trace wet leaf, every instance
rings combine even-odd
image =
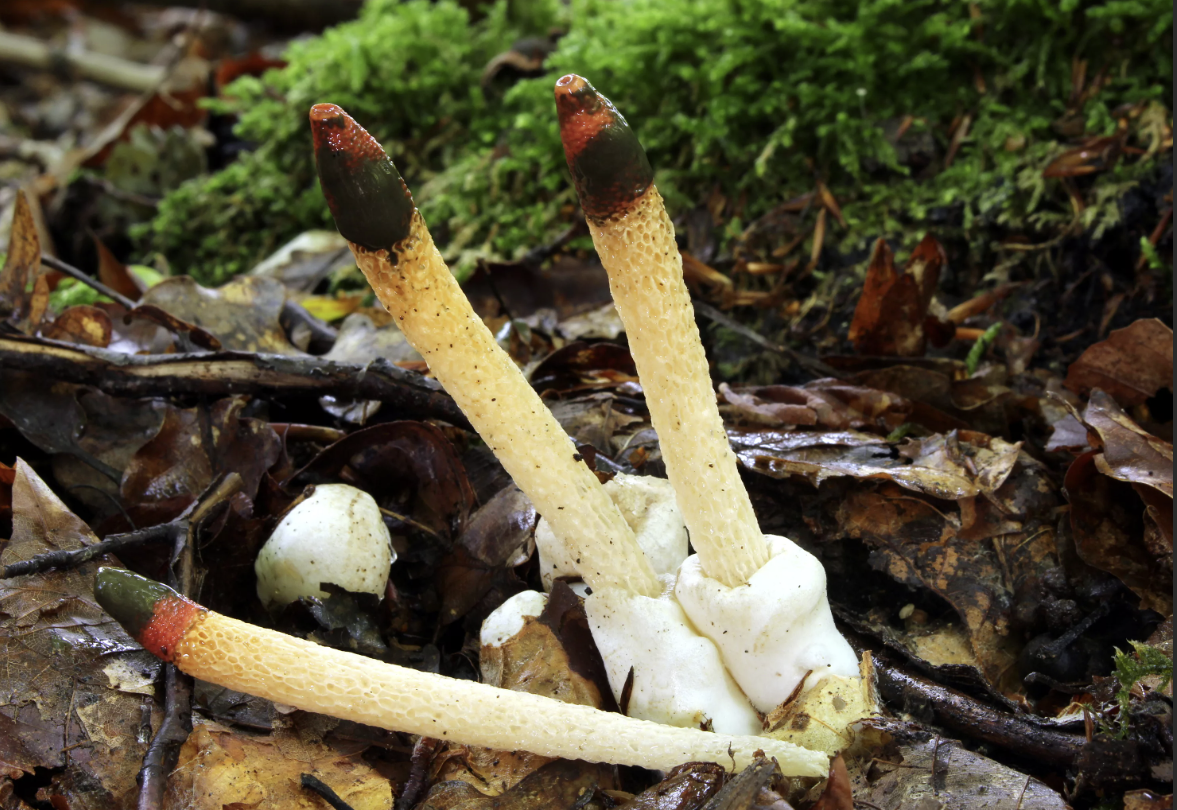
[[[1125,328],[1113,331],[1106,339],[1091,346],[1069,367],[1065,384],[1071,390],[1084,396],[1097,387],[1106,391],[1124,408],[1143,403],[1163,388],[1171,388],[1173,375],[1173,331],[1157,319],[1141,319]]]
[[[106,348],[110,343],[113,330],[111,319],[104,310],[91,306],[82,305],[68,308],[54,319],[53,323],[41,331],[42,336],[50,339],[102,348]]]
[[[21,746],[16,750],[0,742],[0,754],[10,771],[28,766],[55,770],[46,791],[53,804],[83,810],[125,805],[136,789],[135,779],[145,747],[141,729],[145,694],[150,695],[159,664],[98,608],[93,595],[93,579],[97,562],[74,569],[0,580],[0,652],[6,665],[0,668],[0,726],[16,731]],[[98,542],[85,523],[73,515],[28,465],[18,459],[12,486],[14,532],[0,554],[0,564],[7,565],[52,550],[77,548]]]
[[[721,765],[713,763],[686,763],[668,772],[662,781],[638,794],[631,800],[620,806],[625,810],[696,810],[703,807],[719,790],[726,778],[726,772]]]
[[[876,243],[868,267],[863,289],[850,326],[848,337],[859,354],[886,356],[921,356],[924,352],[926,341],[924,324],[930,302],[937,285],[940,272],[945,260],[943,248],[928,234],[914,250],[905,268],[898,273],[895,268],[893,256],[885,241],[880,238]]]
[[[281,446],[279,438],[266,422],[241,415],[248,401],[244,398],[233,397],[218,400],[209,407],[182,409],[169,405],[159,432],[136,452],[130,461],[122,480],[121,491],[124,503],[151,518],[151,522],[163,522],[176,516],[193,501],[218,475],[229,472],[238,472],[244,480],[243,495],[252,499],[265,472],[278,460]]]
[[[1173,445],[1146,432],[1121,410],[1108,394],[1097,389],[1092,392],[1091,399],[1083,414],[1083,420],[1100,438],[1103,452],[1095,457],[1096,467],[1103,473],[1119,480],[1155,488],[1169,497],[1173,498]]]
[[[279,320],[287,294],[281,282],[271,279],[241,276],[216,289],[203,288],[188,276],[167,278],[144,293],[140,303],[153,305],[184,321],[195,325],[215,336],[225,348],[234,350],[294,355],[302,353],[289,342]]]
[[[437,574],[439,590],[442,598],[441,621],[448,624],[464,616],[497,585],[502,591],[521,590],[523,584],[507,570],[526,562],[534,550],[533,532],[538,516],[528,498],[515,485],[503,489],[472,515],[454,550],[439,565]]]
[[[294,476],[293,480],[307,480],[313,483],[338,481],[347,472],[345,481],[371,494],[381,507],[409,517],[444,538],[458,537],[475,505],[475,497],[457,452],[441,430],[424,422],[397,421],[378,425],[355,432],[326,448]]]
[[[579,391],[611,387],[627,382],[637,382],[636,366],[627,349],[616,344],[608,343],[589,344],[577,341],[569,344],[547,356],[532,372],[530,379],[533,387],[540,393],[550,390],[556,390],[566,394]]]
[[[957,741],[945,738],[912,724],[887,723],[883,726],[892,738],[894,748],[889,755],[851,763],[851,779],[859,788],[857,794],[863,807],[872,806],[884,810],[919,810],[950,807],[954,810],[985,810],[1002,807],[1042,810],[1066,810],[1069,806],[1062,796],[1040,781],[965,748]]]
[[[392,786],[389,780],[367,765],[360,756],[342,754],[317,741],[303,739],[293,730],[277,732],[265,737],[246,736],[213,724],[197,725],[181,749],[177,768],[169,776],[164,810],[220,810],[227,808],[270,807],[296,810],[317,810],[325,805],[317,795],[301,787],[300,774],[310,773],[329,786],[355,810],[388,810],[392,805]]]
[[[1071,465],[1064,480],[1064,489],[1071,505],[1070,520],[1076,550],[1082,560],[1089,565],[1114,575],[1141,598],[1141,607],[1154,609],[1167,616],[1172,613],[1172,572],[1160,564],[1144,543],[1143,515],[1145,509],[1129,485],[1101,473],[1096,461],[1097,451],[1090,451],[1078,457]]]

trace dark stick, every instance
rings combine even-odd
[[[351,806],[339,797],[337,793],[330,787],[313,775],[308,773],[303,773],[300,777],[302,787],[311,791],[317,794],[335,810],[352,810]]]
[[[425,789],[429,765],[434,755],[441,746],[441,740],[425,737],[420,737],[415,744],[410,758],[410,774],[403,787],[400,795],[395,802],[395,810],[406,810],[416,805]]]
[[[67,263],[48,255],[42,254],[41,259],[42,264],[54,270],[61,272],[90,287],[125,307],[128,311],[135,308],[136,303],[128,298],[108,287],[97,279],[88,275],[79,269]]]
[[[1053,765],[1070,765],[1086,742],[1084,736],[1053,730],[1027,721],[1011,713],[999,710],[955,690],[937,684],[901,669],[894,659],[886,652],[874,652],[873,656],[879,694],[892,708],[902,711],[907,703],[913,699],[932,709],[936,722],[945,728],[970,738],[983,740],[1017,755]]]
[[[139,774],[140,786],[137,810],[158,810],[162,807],[168,776],[175,767],[180,749],[192,731],[191,706],[193,679],[170,664],[164,666],[164,690],[165,696],[164,717],[159,730],[150,743]],[[173,549],[169,567],[168,584],[183,595],[191,597],[194,581],[193,535],[216,508],[242,489],[243,482],[239,474],[232,472],[217,479],[179,517],[164,526],[172,527]]]
[[[842,378],[841,373],[821,360],[809,357],[772,341],[743,325],[706,303],[693,299],[692,303],[697,313],[718,324],[733,331],[765,349],[783,355],[794,363],[821,377]]]
[[[442,420],[469,430],[469,422],[438,383],[381,359],[364,366],[329,361],[321,358],[225,351],[196,354],[132,355],[56,341],[12,335],[0,335],[0,367],[33,371],[53,379],[93,386],[113,396],[141,397],[192,394],[219,396],[244,393],[268,396],[291,395],[329,395],[352,400],[378,400],[391,406],[400,418]]]
[[[59,550],[38,555],[26,560],[13,563],[0,569],[0,579],[39,573],[55,568],[75,568],[95,558],[141,544],[174,537],[178,527],[173,523],[167,523],[123,534],[111,536],[97,543],[77,549],[69,550]]]
[[[338,338],[338,331],[325,322],[311,314],[307,309],[297,302],[288,299],[283,306],[280,316],[280,323],[287,333],[292,335],[295,327],[301,325],[307,328],[311,337],[306,350],[312,354],[319,355],[329,352]]]

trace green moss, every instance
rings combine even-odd
[[[379,138],[397,160],[447,257],[467,267],[477,256],[513,257],[564,228],[574,199],[563,164],[552,100],[552,81],[564,71],[583,73],[625,113],[646,146],[672,213],[692,207],[718,189],[729,201],[726,216],[748,222],[788,197],[811,189],[815,169],[845,203],[851,246],[901,231],[939,206],[958,205],[967,231],[988,224],[1045,227],[1070,213],[1058,181],[1042,181],[1041,168],[1063,148],[1050,124],[1068,111],[1073,59],[1087,59],[1089,79],[1104,70],[1108,83],[1078,111],[1088,134],[1109,134],[1116,125],[1110,111],[1122,103],[1171,97],[1171,4],[1166,0],[1099,1],[982,0],[975,20],[967,3],[942,0],[648,0],[581,0],[569,11],[568,32],[548,61],[549,76],[518,82],[501,98],[485,98],[477,85],[485,63],[516,37],[541,33],[558,20],[555,3],[495,3],[476,21],[454,2],[370,0],[360,19],[290,48],[288,68],[231,85],[226,107],[242,111],[240,134],[259,144],[258,151],[212,178],[193,182],[169,196],[145,236],[178,269],[216,280],[243,269],[299,230],[330,223],[314,180],[305,112],[316,101],[338,102]],[[973,124],[950,169],[910,178],[886,135],[886,123],[914,115],[944,150],[950,122],[968,113]],[[1118,182],[1110,173],[1095,184]]]
[[[1114,675],[1119,687],[1115,696],[1119,709],[1119,722],[1117,736],[1123,738],[1128,735],[1130,721],[1131,691],[1142,679],[1153,677],[1160,679],[1155,687],[1157,691],[1163,690],[1171,682],[1173,673],[1173,662],[1170,654],[1149,645],[1134,640],[1130,642],[1133,648],[1133,653],[1126,653],[1116,649],[1114,657]]]

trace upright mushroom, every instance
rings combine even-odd
[[[613,585],[635,593],[656,595],[661,589],[630,528],[559,424],[471,306],[440,255],[403,179],[379,143],[337,105],[317,104],[310,113],[317,167],[323,191],[337,225],[377,296],[517,484],[578,557],[580,572],[591,587]]]
[[[724,668],[715,644],[696,634],[669,590],[674,581],[660,583],[622,513],[577,454],[561,427],[473,310],[440,256],[402,178],[379,144],[338,106],[320,104],[310,114],[321,185],[339,229],[378,297],[521,489],[531,498],[594,595],[588,599],[596,615],[610,617],[613,634],[598,638],[614,690],[618,693],[630,667],[640,668],[630,707],[635,716],[687,726],[710,720],[717,730],[752,734],[759,720]]]
[[[828,674],[857,677],[858,659],[834,626],[825,591],[825,573],[819,561],[785,537],[766,538],[759,528],[722,421],[686,285],[672,225],[653,180],[653,171],[637,138],[619,112],[582,77],[567,74],[556,82],[555,97],[565,154],[597,252],[609,276],[612,295],[625,328],[665,463],[697,555],[687,559],[680,569],[674,594],[697,629],[716,644],[730,673],[757,709],[767,714],[803,682],[809,687]]]

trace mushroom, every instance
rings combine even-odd
[[[670,220],[653,180],[653,171],[635,134],[615,107],[580,76],[566,75],[556,82],[555,99],[567,162],[597,251],[608,274],[615,305],[624,325],[669,476],[697,554],[681,566],[674,593],[694,626],[716,644],[731,675],[759,710],[766,713],[784,701],[798,685],[810,687],[826,674],[857,677],[857,657],[834,627],[825,591],[825,573],[819,561],[785,537],[764,537],[759,527],[720,416]],[[818,677],[804,678],[811,668]]]
[[[437,250],[424,221],[396,167],[376,140],[338,106],[318,103],[309,113],[321,186],[337,225],[377,296],[516,483],[577,557],[581,575],[593,587],[612,585],[636,593],[656,595],[661,589],[629,526],[559,424],[471,306]]]
[[[285,515],[261,549],[255,562],[258,596],[267,609],[276,610],[304,596],[327,597],[320,584],[331,583],[355,593],[370,593],[383,598],[389,576],[390,565],[397,558],[391,544],[391,537],[375,500],[366,492],[345,484],[317,485],[311,495],[297,504]]]
[[[713,644],[695,633],[668,589],[659,582],[624,516],[576,452],[561,427],[473,310],[439,254],[396,168],[377,142],[339,107],[321,103],[310,112],[320,182],[336,222],[378,297],[515,481],[530,498],[561,545],[568,562],[594,592],[585,602],[595,638],[602,649],[612,690],[619,697],[631,667],[636,672],[630,710],[638,717],[693,726],[708,718],[716,729],[745,732],[755,726],[756,716],[728,675]],[[685,537],[677,541],[658,540],[650,546],[675,546],[671,567],[685,555]],[[657,525],[643,534],[666,535]],[[619,493],[635,488],[618,484]],[[682,526],[669,526],[671,536]],[[541,531],[536,544],[547,540]]]
[[[758,750],[777,759],[784,775],[823,777],[829,764],[826,755],[773,739],[720,734],[657,724],[539,696],[423,672],[332,649],[211,612],[161,584],[122,569],[100,567],[94,591],[99,604],[147,650],[195,678],[306,710],[383,728],[507,751],[524,750],[547,756],[665,769],[690,761],[710,761],[739,770],[749,766]]]

